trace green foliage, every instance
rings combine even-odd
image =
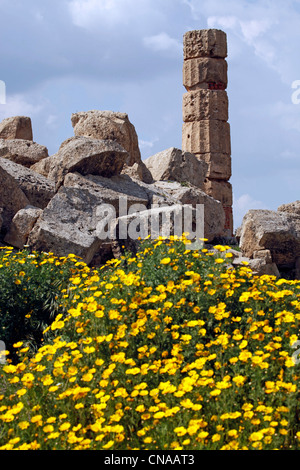
[[[7,349],[12,350],[13,343],[21,340],[26,341],[34,348],[40,345],[43,331],[54,319],[58,313],[64,311],[63,297],[62,290],[67,287],[69,278],[74,270],[74,257],[56,259],[50,254],[25,251],[16,252],[9,248],[2,248],[0,252],[0,339],[5,342]]]

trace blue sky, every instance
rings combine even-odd
[[[185,90],[182,84],[182,69],[183,61],[182,38],[187,30],[217,28],[227,32],[228,46],[229,85],[228,89],[231,132],[234,204],[234,223],[237,228],[247,210],[260,208],[275,209],[281,204],[299,200],[300,160],[300,104],[292,103],[292,83],[300,78],[300,0],[135,0],[0,0],[1,27],[0,32],[0,79],[6,82],[6,104],[0,104],[0,119],[16,115],[31,116],[35,141],[48,147],[50,156],[57,151],[62,141],[73,135],[70,117],[73,112],[95,109],[126,112],[137,130],[142,157],[146,158],[169,147],[181,147],[182,111],[182,97]]]

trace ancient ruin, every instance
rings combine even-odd
[[[205,192],[222,203],[226,218],[223,236],[233,236],[232,187],[229,181],[231,174],[231,155],[230,126],[228,122],[228,98],[226,90],[227,86],[227,63],[225,59],[227,55],[227,40],[226,33],[220,30],[210,29],[209,30],[189,31],[184,36],[183,84],[187,91],[183,97],[183,117],[182,150],[193,153],[200,160],[204,161],[208,164],[204,188]]]
[[[65,140],[55,154],[49,156],[47,148],[34,142],[30,117],[19,116],[4,119],[0,124],[0,242],[21,250],[26,244],[32,250],[51,252],[61,257],[72,253],[82,258],[87,264],[96,266],[115,256],[119,256],[121,246],[133,251],[138,247],[134,240],[118,237],[105,240],[98,236],[97,226],[102,216],[97,209],[107,204],[114,208],[116,225],[144,219],[149,221],[158,209],[167,218],[174,207],[204,206],[204,235],[208,242],[206,247],[213,251],[215,242],[229,244],[239,240],[239,250],[231,250],[233,267],[247,263],[254,273],[300,278],[300,201],[280,206],[277,211],[249,211],[245,216],[241,227],[233,239],[231,168],[230,127],[228,121],[227,72],[227,49],[226,34],[221,30],[188,31],[184,36],[184,53],[183,82],[187,91],[183,97],[183,118],[182,149],[170,147],[142,161],[136,132],[126,113],[94,110],[75,113],[71,117],[74,135]],[[127,207],[136,209],[124,216],[119,203],[125,198]]]

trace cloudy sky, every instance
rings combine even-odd
[[[142,157],[145,158],[172,146],[181,148],[182,110],[182,96],[185,91],[182,84],[182,69],[183,61],[182,38],[187,30],[217,28],[226,32],[228,37],[229,95],[229,119],[231,130],[235,228],[239,226],[248,209],[276,209],[279,205],[300,199],[300,0],[64,0],[0,0],[0,56],[1,60],[0,79],[6,83],[6,104],[0,104],[0,119],[16,115],[31,116],[35,141],[48,147],[49,154],[54,154],[62,142],[73,135],[70,117],[73,112],[95,109],[126,112],[137,130]]]

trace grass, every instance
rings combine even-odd
[[[299,419],[299,368],[295,346],[298,339],[300,312],[300,282],[277,279],[273,276],[255,276],[246,265],[234,270],[228,267],[228,248],[217,244],[218,256],[203,250],[188,250],[184,241],[145,241],[136,256],[125,255],[119,260],[111,260],[102,268],[90,269],[74,257],[67,260],[44,254],[44,265],[68,264],[69,276],[57,289],[56,316],[46,326],[41,344],[34,349],[24,340],[17,340],[11,347],[19,361],[10,363],[11,350],[6,365],[2,366],[0,405],[0,449],[105,449],[118,450],[143,449],[226,450],[249,449],[253,450],[298,449],[300,436]],[[18,264],[18,258],[28,260],[28,254],[3,251],[7,264]]]

